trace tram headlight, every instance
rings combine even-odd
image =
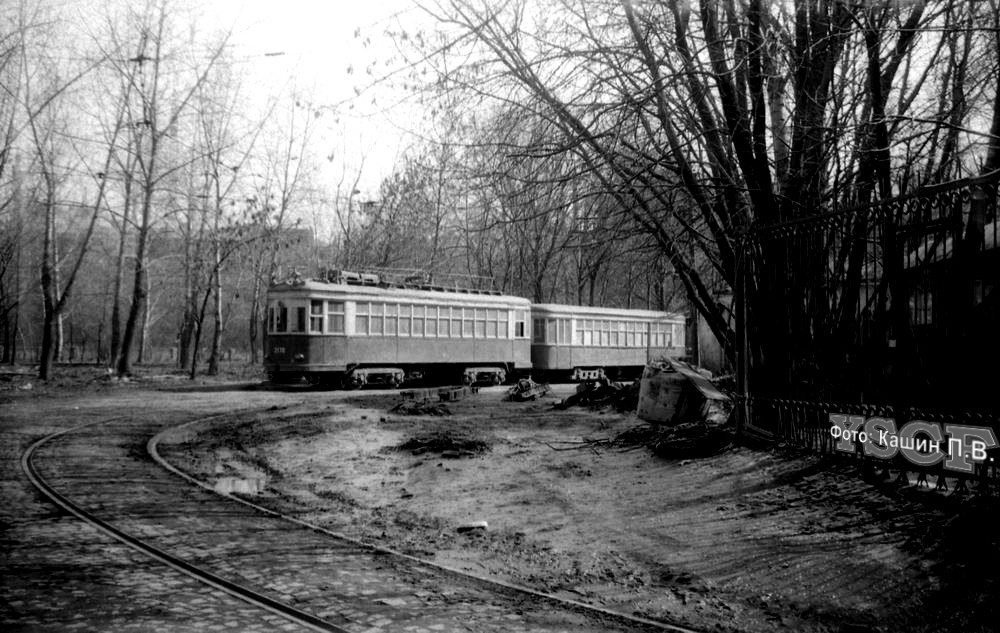
[[[293,361],[298,362],[303,362],[307,359],[305,359],[305,355],[301,353],[298,353],[293,356]]]

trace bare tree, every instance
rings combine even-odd
[[[251,352],[251,363],[255,365],[260,362],[260,347],[258,340],[264,318],[264,291],[278,268],[280,251],[294,239],[288,231],[298,223],[291,218],[296,206],[300,204],[312,176],[311,161],[308,154],[308,148],[313,139],[314,122],[319,116],[302,96],[293,95],[284,109],[276,107],[283,115],[279,123],[269,130],[269,135],[261,145],[261,151],[256,158],[254,185],[248,199],[252,214],[252,220],[257,232],[258,246],[251,256],[251,300],[248,324],[248,339]]]
[[[185,74],[174,73],[167,63],[167,49],[175,34],[170,31],[170,6],[163,0],[146,5],[142,12],[129,14],[133,22],[136,54],[118,67],[120,73],[127,74],[124,64],[139,64],[134,89],[138,103],[130,121],[135,135],[136,161],[138,169],[138,203],[132,298],[122,338],[122,350],[116,370],[121,377],[132,372],[131,350],[141,324],[140,319],[146,307],[148,291],[147,249],[154,218],[154,205],[164,181],[180,166],[166,164],[166,154],[181,117],[190,109],[193,99],[222,55],[228,36],[223,34],[220,41],[210,48],[207,57],[199,56],[188,60],[192,63]]]
[[[773,2],[750,0],[744,3],[667,0],[652,3],[563,1],[556,5],[527,2],[496,3],[452,0],[421,5],[455,35],[444,45],[424,53],[438,61],[439,85],[548,121],[560,136],[549,152],[573,154],[578,165],[655,241],[695,306],[732,357],[736,344],[729,313],[716,298],[718,279],[729,285],[736,277],[741,236],[748,226],[791,220],[836,206],[894,194],[909,173],[933,158],[937,164],[961,165],[975,148],[962,135],[947,137],[993,92],[972,81],[966,53],[969,41],[956,26],[962,24],[981,30],[990,13],[986,3],[944,0],[911,3]],[[750,290],[750,307],[762,318],[755,358],[759,366],[787,367],[790,350],[808,340],[832,299],[810,284],[815,272],[788,265],[790,253],[765,252],[758,263],[771,272]],[[924,117],[933,106],[942,88],[952,94],[942,111]],[[914,142],[945,131],[937,148]],[[826,265],[826,255],[818,249],[807,268]],[[934,68],[951,68],[951,77],[935,74]]]
[[[96,186],[95,199],[91,206],[90,216],[75,248],[75,257],[63,281],[58,247],[57,222],[58,209],[68,205],[60,193],[68,177],[66,168],[58,164],[68,150],[65,137],[70,135],[61,109],[70,89],[101,63],[101,59],[87,61],[64,78],[55,68],[44,66],[40,57],[32,54],[29,40],[21,39],[21,53],[23,57],[21,81],[25,122],[30,134],[34,163],[40,172],[42,193],[40,197],[43,231],[40,275],[43,305],[42,341],[40,356],[39,379],[50,379],[53,361],[58,358],[62,345],[61,319],[69,303],[74,285],[88,251],[91,238],[103,205],[106,182],[95,173],[91,174]],[[112,148],[122,126],[122,108],[113,127]],[[106,172],[112,156],[113,149],[106,154],[103,171]]]

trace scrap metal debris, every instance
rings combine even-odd
[[[575,393],[565,398],[553,406],[558,409],[565,409],[572,406],[580,405],[598,408],[611,405],[620,411],[630,411],[635,409],[638,399],[639,388],[637,383],[628,384],[611,381],[603,377],[598,379],[584,382],[578,385]]]
[[[405,390],[400,392],[400,396],[405,400],[432,400],[435,396],[441,401],[456,401],[461,400],[468,396],[478,394],[478,387],[461,385],[459,386],[449,386],[436,388],[416,389]]]
[[[406,415],[429,415],[440,416],[451,415],[451,412],[447,405],[443,403],[434,402],[430,400],[403,400],[388,410],[392,413],[398,413]]]
[[[518,380],[516,384],[508,390],[507,399],[511,401],[518,401],[520,402],[534,400],[547,394],[550,390],[550,386],[546,384],[534,382],[531,378],[523,378]]]
[[[695,368],[680,361],[669,359],[661,362],[652,363],[645,368],[640,385],[636,413],[639,418],[655,424],[674,425],[706,420],[725,421],[731,408],[730,398],[723,393]]]

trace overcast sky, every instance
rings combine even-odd
[[[387,175],[397,154],[409,141],[405,131],[419,126],[412,106],[395,106],[405,96],[388,84],[370,85],[397,64],[386,61],[395,55],[394,42],[383,34],[387,29],[415,29],[431,25],[427,17],[408,0],[200,0],[205,12],[223,28],[234,28],[233,45],[236,57],[244,58],[256,89],[262,92],[298,90],[313,94],[315,103],[339,114],[340,126],[334,124],[335,116],[324,117],[322,143],[337,144],[343,135],[342,147],[319,148],[324,151],[368,152],[363,187],[373,193],[381,178]],[[373,74],[365,72],[371,66]]]

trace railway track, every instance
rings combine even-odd
[[[228,495],[217,494],[208,483],[196,481],[162,461],[155,450],[163,425],[130,417],[82,425],[47,436],[32,444],[21,457],[22,468],[33,484],[56,505],[104,533],[175,570],[305,630],[338,632],[419,631],[662,631],[694,633],[688,628],[636,618],[452,570],[391,550],[373,547]]]

